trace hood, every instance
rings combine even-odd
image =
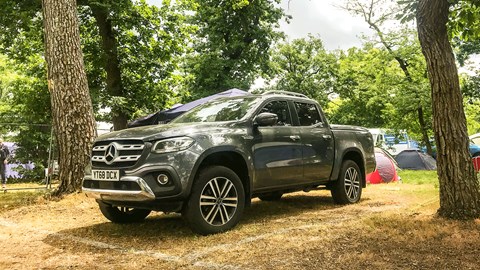
[[[179,123],[163,124],[130,128],[118,131],[107,133],[97,137],[96,141],[103,141],[124,140],[126,139],[131,140],[140,140],[147,141],[156,140],[164,138],[194,135],[200,133],[213,133],[224,129],[234,124],[230,122],[217,122],[213,123]]]

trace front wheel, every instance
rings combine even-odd
[[[182,215],[193,231],[202,235],[214,234],[228,230],[235,226],[239,221],[243,212],[245,201],[245,195],[243,186],[241,180],[231,169],[221,166],[212,166],[204,169],[200,172],[193,185],[191,195],[184,207]]]
[[[106,218],[115,223],[128,223],[139,222],[143,220],[150,214],[151,210],[145,209],[141,209],[125,207],[118,207],[98,201],[99,207],[102,213]]]
[[[340,174],[338,180],[332,184],[331,189],[331,193],[334,201],[338,204],[346,204],[355,203],[359,201],[361,197],[362,189],[362,175],[360,170],[358,166],[354,161],[350,160],[345,160],[342,164]]]

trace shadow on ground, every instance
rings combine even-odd
[[[253,236],[257,234],[270,232],[269,226],[279,219],[301,217],[304,213],[328,210],[342,207],[334,204],[331,196],[321,196],[301,193],[287,195],[278,201],[266,202],[255,199],[250,207],[245,209],[242,219],[239,224],[230,232],[204,237],[194,234],[183,220],[180,214],[174,213],[167,214],[155,213],[150,214],[143,222],[130,224],[117,224],[106,221],[96,225],[60,231],[59,233],[49,235],[43,240],[47,244],[65,249],[78,247],[78,243],[66,236],[70,236],[77,239],[88,239],[101,242],[141,249],[149,248],[164,250],[178,249],[178,245],[185,245],[190,248],[206,246],[210,240],[216,239],[222,242],[236,241],[240,238]],[[70,245],[65,242],[72,241]]]

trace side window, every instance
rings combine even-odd
[[[295,105],[298,116],[299,121],[301,126],[309,126],[317,124],[322,122],[320,115],[317,108],[315,104],[305,103],[295,102]]]
[[[278,117],[277,126],[291,126],[292,124],[290,115],[287,102],[285,101],[272,101],[264,106],[259,113],[267,112],[276,114]]]

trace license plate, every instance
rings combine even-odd
[[[93,180],[106,180],[104,181],[118,180],[120,179],[120,175],[119,170],[92,170],[92,176]]]

